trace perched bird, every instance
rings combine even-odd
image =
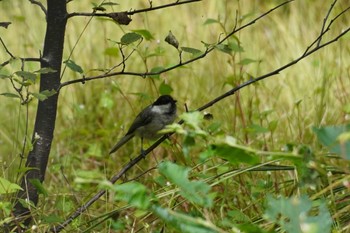
[[[152,104],[143,109],[137,116],[133,122],[125,136],[118,141],[115,146],[111,149],[110,154],[116,151],[127,142],[136,135],[137,136],[141,137],[141,152],[143,152],[143,138],[152,139],[157,138],[158,134],[156,133],[167,125],[173,123],[176,117],[176,101],[169,95],[162,95]]]

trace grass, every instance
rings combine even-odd
[[[201,127],[206,130],[215,124],[221,126],[212,135],[204,138],[196,137],[196,144],[189,146],[190,152],[187,156],[182,152],[186,145],[183,135],[178,134],[158,148],[147,158],[126,174],[128,179],[136,178],[157,196],[161,206],[187,213],[191,216],[200,216],[208,222],[229,232],[240,223],[253,223],[264,229],[274,229],[275,225],[262,217],[266,209],[266,196],[295,196],[306,192],[314,200],[325,198],[332,216],[334,232],[346,232],[349,219],[346,213],[349,187],[345,184],[348,175],[326,176],[330,166],[337,171],[348,173],[348,162],[335,157],[324,156],[329,152],[319,144],[312,130],[312,126],[348,124],[349,91],[349,50],[348,35],[337,43],[323,49],[281,73],[244,89],[207,110],[215,117],[211,122],[200,122]],[[159,95],[159,85],[164,82],[172,87],[172,94],[178,101],[179,113],[185,112],[184,103],[191,109],[195,109],[238,84],[271,71],[289,62],[302,54],[308,45],[317,37],[331,1],[295,1],[235,35],[245,50],[241,53],[225,54],[216,50],[205,58],[187,66],[162,75],[157,79],[121,76],[69,86],[61,90],[55,135],[44,185],[50,195],[42,198],[34,214],[41,233],[55,217],[64,218],[96,192],[99,184],[121,169],[139,149],[139,140],[135,139],[111,157],[107,156],[109,149],[125,132],[136,114]],[[106,54],[106,49],[114,46],[124,33],[139,29],[148,29],[156,39],[142,42],[138,55],[126,63],[129,70],[142,72],[161,65],[165,67],[178,62],[178,52],[163,40],[170,29],[183,46],[204,50],[202,42],[214,43],[235,25],[236,10],[240,14],[238,25],[244,24],[281,1],[228,1],[207,1],[133,16],[130,26],[118,26],[107,20],[93,19],[88,25],[72,54],[71,59],[81,66],[87,75],[99,74],[98,69],[114,66],[120,60],[120,53],[112,56]],[[304,145],[312,149],[317,171],[322,175],[318,178],[309,177],[314,189],[303,190],[297,183],[309,181],[301,175],[302,170],[284,171],[272,171],[268,169],[252,172],[255,166],[242,163],[232,165],[221,158],[211,157],[204,160],[200,157],[210,144],[223,135],[230,135],[236,138],[239,144],[249,147],[256,153],[263,151],[280,151],[288,144],[294,144],[293,150],[302,150]],[[144,210],[131,207],[124,201],[115,201],[114,191],[100,200],[70,226],[69,230],[84,229],[112,211],[117,210],[120,218],[112,218],[93,228],[93,232],[113,232],[120,227],[123,231],[156,232],[164,226],[161,217]],[[41,49],[45,27],[43,15],[38,8],[25,1],[6,1],[2,4],[5,10],[3,18],[14,23],[1,36],[12,53],[21,56],[36,57]],[[15,182],[19,160],[18,155],[25,135],[26,109],[13,99],[1,97],[3,109],[0,119],[0,153],[5,155],[2,159],[3,177]],[[179,188],[173,184],[167,185],[166,176],[153,169],[163,160],[175,161],[180,165],[190,167],[189,180],[203,179],[216,194],[212,208],[207,208],[189,201],[179,194]],[[90,18],[79,16],[68,23],[64,56],[66,60]],[[348,13],[335,24],[329,35],[336,35],[349,25]],[[74,1],[68,5],[70,11],[91,11],[91,5]],[[151,52],[157,48],[162,49],[164,54],[143,60],[141,56],[147,47]],[[29,104],[29,129],[27,135],[30,139],[36,105],[34,101]],[[119,2],[122,9],[147,7],[144,2]],[[71,80],[80,76],[66,68],[62,81]],[[11,84],[2,79],[1,92],[11,92]],[[346,1],[339,1],[335,7],[335,13],[348,6]],[[202,25],[209,18],[218,19],[222,24]],[[259,61],[246,65],[239,64],[245,57]],[[13,72],[19,69],[20,64],[15,64],[5,72]],[[288,160],[274,163],[282,165],[296,165]],[[34,63],[25,68],[32,70],[39,68]],[[271,163],[268,156],[263,157],[260,162]],[[0,57],[8,57],[2,48]]]

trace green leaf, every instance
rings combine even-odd
[[[240,231],[238,232],[243,232],[247,233],[251,232],[256,233],[271,233],[271,232],[263,230],[264,229],[259,228],[259,226],[255,224],[251,223],[244,223],[242,224],[237,224],[236,226]]]
[[[37,189],[38,193],[42,194],[46,197],[48,196],[48,192],[47,191],[42,184],[38,179],[29,179],[29,182]]]
[[[251,164],[257,164],[259,161],[255,154],[250,151],[243,148],[226,145],[222,144],[224,145],[214,145],[212,146],[212,150],[214,150],[214,154],[226,160],[232,164],[244,163]]]
[[[114,107],[114,101],[110,94],[108,93],[103,93],[101,99],[100,97],[99,106],[103,108],[110,109]]]
[[[119,53],[119,49],[115,47],[109,47],[105,49],[104,52],[105,55],[113,57],[118,57]]]
[[[54,214],[51,214],[47,216],[43,216],[42,219],[43,222],[49,224],[58,223],[63,221],[65,220],[61,217]]]
[[[246,147],[239,145],[237,145],[235,139],[232,137],[227,136],[223,139],[212,145],[211,148],[213,151],[212,153],[226,160],[232,164],[245,163],[253,165],[259,163],[260,159],[256,153],[252,148]]]
[[[12,78],[11,77],[11,75],[3,73],[0,73],[0,79]]]
[[[118,3],[110,2],[104,2],[100,5],[103,6],[113,6],[120,5]]]
[[[202,53],[202,51],[194,48],[188,47],[181,47],[182,51],[193,54],[194,55],[196,55]]]
[[[242,65],[247,65],[253,63],[258,62],[258,60],[250,59],[251,58],[247,58],[243,59],[237,64]]]
[[[130,44],[142,38],[143,37],[139,34],[134,32],[130,33],[127,33],[122,36],[121,40],[121,44],[126,45]]]
[[[98,11],[106,11],[106,8],[105,8],[101,6],[96,6],[92,8],[93,10]],[[97,5],[95,4],[93,3],[93,5]]]
[[[183,167],[179,165],[167,161],[160,163],[158,167],[159,172],[165,176],[171,181],[177,185],[184,186],[191,182],[188,179],[188,173],[190,169],[186,167]]]
[[[324,201],[313,202],[306,196],[304,195],[300,197],[294,197],[288,198],[282,197],[275,199],[270,196],[267,199],[267,208],[264,215],[265,218],[280,225],[283,231],[293,233],[309,232],[310,233],[318,233],[331,232],[332,220],[329,212]]]
[[[204,119],[204,115],[202,112],[196,111],[192,111],[194,112],[186,112],[180,115],[180,118],[184,120],[185,121],[185,125],[190,127],[192,129],[192,133],[196,135],[206,136],[207,134],[208,133],[201,128],[201,123],[202,123]]]
[[[117,184],[113,186],[113,190],[116,192],[115,199],[120,201],[124,201],[131,205],[143,210],[147,209],[150,205],[151,201],[151,197],[147,192],[147,188],[143,185],[137,182],[129,182],[127,183],[121,184]]]
[[[215,45],[215,48],[222,52],[229,54],[233,53],[232,52],[232,50],[228,45],[224,44],[217,44],[219,45]]]
[[[97,169],[91,170],[91,169],[89,170],[77,170],[76,173],[76,177],[75,182],[78,183],[87,183],[91,182],[100,181],[104,180],[104,175]]]
[[[162,71],[166,68],[162,67],[155,67],[151,69],[150,72],[151,73],[157,73]],[[161,74],[156,74],[154,75],[149,75],[148,77],[152,78],[159,79],[160,75]]]
[[[208,18],[208,20],[207,18],[203,25],[206,25],[215,23],[219,23],[221,22],[217,20],[212,18]]]
[[[327,126],[318,128],[314,127],[312,129],[315,134],[316,134],[318,139],[320,143],[327,147],[331,152],[336,154],[345,156],[349,161],[350,159],[350,140],[339,140],[341,135],[350,132],[350,124],[346,125],[330,126]]]
[[[18,185],[7,180],[7,179],[0,177],[0,194],[4,194],[13,193],[19,190],[22,190],[22,188]]]
[[[238,43],[237,43],[233,41],[232,41],[228,43],[229,48],[234,52],[244,52],[243,46],[242,48]]]
[[[165,176],[168,180],[176,185],[181,189],[180,193],[183,197],[192,202],[205,207],[211,207],[213,200],[213,194],[209,193],[210,189],[209,185],[202,181],[190,181],[188,178],[189,168],[183,167],[173,163],[167,161],[160,164],[158,167],[159,172]]]
[[[243,47],[242,47],[235,42],[230,42],[227,44],[219,44],[215,45],[215,48],[222,52],[229,54],[231,54],[233,52],[244,52],[244,51]]]
[[[138,29],[140,30],[131,30],[134,32],[141,35],[144,39],[148,41],[153,40],[154,40],[154,38],[152,34],[148,30],[142,29]]]
[[[70,195],[62,193],[61,195],[57,195],[56,199],[54,204],[55,204],[54,208],[57,210],[64,212],[71,212],[75,206],[75,204],[72,200]],[[75,199],[74,201],[76,201]]]
[[[177,229],[177,232],[186,233],[214,233],[223,232],[223,230],[219,229],[208,221],[197,217],[193,217],[188,214],[185,214],[180,212],[176,212],[172,210],[164,208],[158,205],[152,205],[150,209],[156,215],[160,217],[163,221],[171,226],[176,229]]]
[[[54,90],[45,90],[39,93],[31,93],[34,97],[41,101],[43,101],[47,99],[51,96],[55,95],[57,92]]]
[[[277,127],[279,122],[277,121],[279,120],[273,120],[268,123],[268,127],[269,131],[274,132]]]
[[[71,69],[73,71],[78,73],[82,73],[81,74],[85,72],[83,71],[82,67],[77,64],[72,60],[68,59],[69,60],[66,60],[62,63],[65,63],[67,67]]]
[[[47,99],[47,96],[39,93],[31,93],[34,97],[41,101],[43,101]]]
[[[18,200],[22,206],[26,208],[31,208],[29,207],[33,208],[36,208],[36,205],[31,201],[26,198],[27,199],[23,199],[22,198],[18,199]]]
[[[1,221],[0,219],[0,226],[5,226],[3,225],[6,221],[8,223],[10,219],[13,220],[12,217],[8,217],[8,219],[5,218],[5,216],[10,216],[12,214],[13,208],[13,204],[11,202],[5,201],[0,201],[0,209],[2,212],[2,217],[3,217]]]
[[[34,83],[35,83],[37,76],[36,74],[31,72],[25,71],[19,71],[15,72],[16,75],[21,77],[25,80],[29,80]]]
[[[16,94],[12,93],[4,92],[6,93],[1,93],[0,95],[2,95],[6,97],[13,98],[20,98],[20,96]]]
[[[101,144],[99,143],[90,143],[88,149],[88,151],[86,153],[87,155],[95,157],[102,157],[102,151]]]
[[[246,129],[246,131],[249,133],[259,134],[262,133],[267,133],[270,131],[266,128],[256,124],[253,124],[249,126]]]
[[[170,85],[166,84],[164,83],[166,82],[162,82],[160,86],[159,87],[159,91],[161,95],[165,95],[169,94],[173,92],[173,89]]]

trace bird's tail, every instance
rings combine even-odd
[[[134,136],[133,134],[130,134],[126,135],[118,141],[119,142],[115,145],[113,147],[109,153],[110,154],[114,153],[116,151],[121,147],[127,142]]]

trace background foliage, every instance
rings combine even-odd
[[[278,75],[248,87],[208,109],[214,119],[204,121],[202,114],[180,114],[186,111],[184,105],[190,109],[195,109],[242,82],[271,71],[299,56],[318,35],[331,1],[295,1],[235,35],[230,41],[233,45],[229,54],[218,50],[204,59],[162,75],[149,77],[119,76],[67,86],[61,90],[54,142],[40,202],[34,212],[35,223],[41,233],[52,224],[61,222],[74,210],[100,189],[108,188],[110,192],[70,225],[70,230],[117,231],[159,232],[164,228],[181,232],[221,232],[241,230],[247,232],[285,231],[290,232],[324,232],[326,228],[338,232],[348,230],[349,216],[349,162],[349,152],[325,147],[332,140],[342,148],[346,145],[346,134],[342,145],[335,138],[349,129],[340,126],[320,129],[321,126],[348,124],[350,111],[348,86],[350,81],[349,34],[335,44],[321,50]],[[99,74],[101,69],[116,66],[122,55],[115,44],[127,32],[137,32],[144,37],[134,56],[125,64],[128,70],[138,72],[149,71],[179,63],[178,51],[164,41],[170,30],[177,38],[181,46],[205,50],[203,43],[214,43],[234,27],[235,23],[242,24],[275,6],[282,1],[227,1],[206,1],[135,15],[130,26],[119,26],[109,19],[78,17],[68,21],[64,57],[75,62],[86,76]],[[173,125],[177,133],[148,157],[127,173],[125,180],[134,180],[130,183],[111,185],[106,181],[134,156],[139,148],[139,140],[133,140],[111,157],[107,156],[109,149],[122,136],[136,114],[159,95],[168,92],[178,100],[179,116],[186,121],[183,126]],[[2,177],[14,183],[18,182],[23,162],[19,156],[24,138],[30,137],[36,106],[36,99],[29,103],[28,109],[15,98],[0,96],[2,109],[0,116],[0,146]],[[43,42],[45,19],[39,8],[23,0],[1,2],[1,21],[13,21],[7,30],[0,28],[2,37],[11,52],[21,57],[38,56]],[[105,8],[117,11],[149,7],[146,1],[125,1]],[[69,12],[89,12],[93,6],[90,2],[74,1],[68,4]],[[1,219],[11,218],[11,195],[5,195],[1,202]],[[348,13],[337,22],[329,38],[350,26]],[[82,77],[80,73],[66,67],[62,76],[62,82]],[[20,61],[15,62],[0,71],[3,75],[20,70]],[[4,79],[0,86],[0,93],[13,93],[11,83]],[[339,1],[335,7],[334,14],[348,7],[347,1]],[[36,63],[27,63],[26,70],[33,71],[40,69]],[[5,50],[0,48],[0,57],[7,57]],[[195,56],[190,53],[183,53],[183,59]],[[31,92],[37,92],[37,85],[32,85]],[[29,130],[26,135],[27,113]],[[126,51],[132,51],[135,42]],[[31,147],[28,143],[25,150],[29,151]],[[306,217],[294,219],[296,215]]]

